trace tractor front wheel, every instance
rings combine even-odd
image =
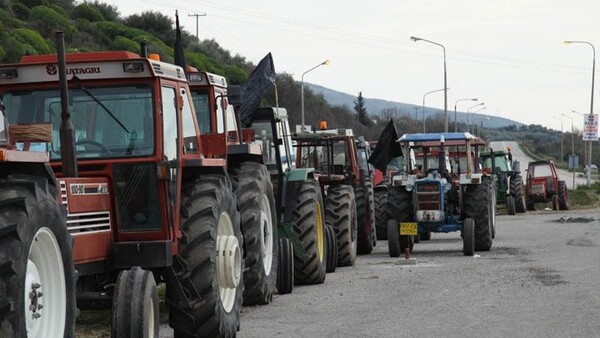
[[[327,253],[326,272],[329,273],[335,272],[338,262],[338,253],[337,240],[335,235],[335,231],[330,224],[326,224],[326,233],[327,249]]]
[[[279,294],[287,294],[293,292],[294,276],[294,263],[293,246],[291,242],[288,238],[281,238],[278,243],[279,247],[279,260],[277,276],[277,289]]]
[[[513,196],[507,196],[506,201],[506,206],[508,215],[514,215],[516,214],[516,210],[515,199]]]
[[[466,218],[464,221],[464,226],[462,234],[463,242],[463,254],[466,256],[473,256],[475,251],[475,221],[471,218]]]
[[[376,188],[374,192],[375,208],[375,220],[376,236],[378,240],[387,240],[387,208],[388,188]]]
[[[159,307],[157,287],[152,272],[141,269],[138,265],[128,270],[121,271],[118,276],[113,297],[111,329],[111,336],[114,338],[134,338],[139,337],[146,338],[159,337]]]

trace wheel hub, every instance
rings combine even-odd
[[[261,244],[263,260],[263,266],[265,271],[267,275],[270,273],[273,259],[273,225],[271,215],[271,210],[269,202],[266,195],[263,194],[261,198],[260,207],[261,207],[260,218],[261,229],[262,235],[261,240]]]
[[[236,288],[240,281],[241,275],[241,251],[237,237],[229,235],[230,236],[219,236],[218,241],[217,263],[218,265],[218,283],[221,288]]]

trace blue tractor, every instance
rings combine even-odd
[[[431,233],[460,231],[463,239],[463,254],[471,257],[475,251],[489,251],[492,245],[492,234],[495,227],[495,190],[492,178],[481,171],[477,160],[479,149],[479,143],[474,135],[466,133],[439,133],[405,134],[398,141],[401,145],[404,157],[412,160],[404,160],[404,167],[400,174],[393,176],[389,190],[387,210],[388,216],[387,224],[389,255],[395,258],[407,250],[412,251],[414,241],[417,236],[428,239]]]

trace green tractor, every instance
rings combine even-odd
[[[520,162],[513,159],[510,148],[506,150],[496,151],[492,149],[488,151],[480,153],[480,161],[484,170],[486,170],[496,177],[496,195],[498,204],[505,204],[509,215],[514,215],[517,213],[522,213],[526,211],[526,198],[524,185],[520,170]]]

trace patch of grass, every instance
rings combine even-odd
[[[595,208],[600,207],[600,183],[594,183],[591,187],[584,186],[580,186],[575,190],[569,191],[569,204],[572,209],[584,209]]]

